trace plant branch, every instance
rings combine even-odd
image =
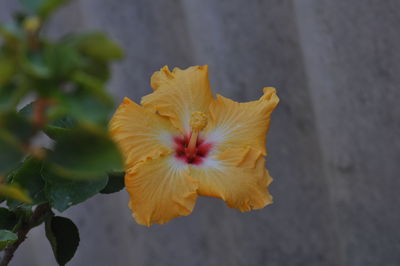
[[[16,250],[27,237],[28,232],[33,228],[40,224],[46,216],[50,214],[51,213],[51,209],[48,203],[44,203],[44,204],[39,205],[35,210],[27,222],[23,223],[17,232],[18,238],[16,242],[15,242],[10,246],[5,249],[3,258],[2,258],[0,262],[0,266],[7,266],[13,257]]]
[[[42,129],[45,124],[47,119],[46,118],[45,113],[47,106],[48,108],[49,103],[48,99],[42,98],[38,98],[34,105],[33,112],[33,122],[37,130],[38,130]]]

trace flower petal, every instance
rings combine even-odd
[[[151,79],[151,84],[154,92],[143,97],[141,102],[143,106],[157,112],[161,115],[169,118],[175,127],[179,129],[183,133],[188,133],[190,129],[189,123],[191,112],[200,111],[206,113],[208,112],[209,105],[213,98],[208,78],[208,66],[195,66],[182,70],[178,68],[174,68],[172,72],[165,66],[159,71],[154,73]]]
[[[188,165],[179,164],[172,156],[168,155],[159,158],[141,162],[127,172],[125,176],[125,182],[126,188],[130,195],[130,201],[129,206],[133,212],[133,218],[140,224],[149,226],[154,223],[163,224],[176,217],[189,215],[192,211],[197,197],[198,182],[189,175]]]
[[[207,140],[216,143],[216,148],[221,151],[231,147],[239,146],[244,147],[248,145],[262,151],[263,155],[266,155],[265,143],[266,139],[266,135],[269,128],[271,114],[279,101],[275,89],[270,86],[264,89],[264,95],[257,101],[243,103],[239,103],[219,95],[217,95],[217,99],[213,100],[210,106],[210,120],[205,133]]]
[[[120,106],[119,106],[110,123],[110,130],[112,138],[116,141],[122,152],[125,158],[125,164],[127,169],[135,165],[139,161],[158,157],[162,154],[166,154],[172,151],[173,145],[173,135],[177,135],[178,131],[173,127],[169,120],[151,112],[133,102],[127,98],[125,98]]]
[[[272,203],[272,197],[266,188],[273,181],[265,167],[265,160],[259,150],[248,147],[238,148],[230,148],[213,158],[211,162],[207,162],[203,165],[199,166],[191,166],[190,170],[192,177],[199,181],[198,195],[215,197],[223,199],[229,207],[238,209],[243,212],[262,208],[268,204]]]

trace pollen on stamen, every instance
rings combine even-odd
[[[191,113],[190,126],[193,131],[200,131],[204,129],[207,125],[207,117],[205,113],[198,111]]]

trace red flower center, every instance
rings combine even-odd
[[[206,157],[209,153],[213,143],[207,142],[203,138],[197,137],[196,145],[193,149],[189,149],[190,135],[186,136],[174,137],[175,149],[175,157],[178,159],[183,161],[188,164],[201,165]]]

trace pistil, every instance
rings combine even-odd
[[[188,157],[194,157],[196,153],[196,145],[199,131],[192,131],[192,132],[189,143],[187,149],[187,153]]]
[[[205,113],[197,111],[198,112],[193,112],[191,115],[190,124],[191,130],[192,130],[190,138],[189,143],[186,149],[186,153],[189,158],[191,158],[195,157],[197,151],[196,149],[199,132],[205,128],[207,124],[207,117]]]

